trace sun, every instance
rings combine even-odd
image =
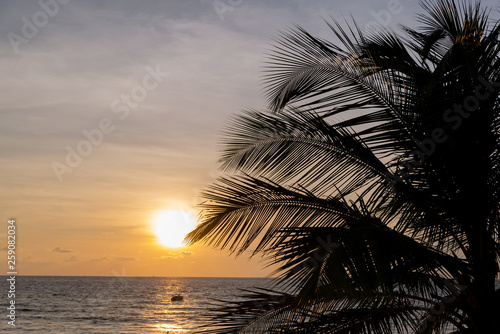
[[[183,241],[185,237],[196,225],[196,219],[192,214],[185,210],[180,210],[176,209],[174,210],[168,210],[159,212],[153,220],[153,224],[154,232],[158,239],[158,242],[162,245],[171,248],[178,248],[184,246]]]

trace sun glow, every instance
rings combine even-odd
[[[184,246],[183,241],[185,237],[196,225],[196,220],[192,214],[185,210],[165,210],[167,211],[162,211],[157,214],[153,222],[154,232],[158,239],[158,241],[161,245],[172,248],[178,248]]]

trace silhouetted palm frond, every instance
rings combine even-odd
[[[221,165],[224,174],[205,191],[201,224],[186,237],[190,243],[203,242],[241,254],[248,250],[265,257],[269,266],[276,268],[274,284],[270,289],[247,291],[240,301],[218,301],[207,319],[206,333],[407,333],[500,333],[500,290],[494,286],[499,275],[500,243],[500,23],[491,19],[489,11],[476,4],[446,0],[426,1],[421,3],[425,12],[419,15],[420,29],[402,27],[403,35],[387,29],[365,33],[355,24],[346,27],[335,21],[327,23],[341,45],[316,38],[298,26],[282,34],[269,58],[265,81],[271,111],[248,111],[234,118],[225,133]]]

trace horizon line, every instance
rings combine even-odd
[[[251,276],[154,276],[156,275],[148,276],[126,275],[66,275],[27,275],[19,274],[13,275],[1,274],[0,276],[3,277],[15,276],[18,277],[24,276],[25,277],[105,277],[116,278],[120,277],[131,278],[263,278],[272,279],[275,277]]]

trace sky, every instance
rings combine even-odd
[[[353,16],[362,28],[372,25],[395,26],[400,23],[415,26],[415,13],[422,12],[416,0],[363,1],[235,0],[151,0],[145,1],[119,0],[50,0],[28,1],[0,0],[0,213],[0,252],[6,255],[8,218],[16,219],[16,258],[18,275],[153,276],[228,276],[235,277],[266,276],[272,269],[262,270],[263,262],[258,258],[236,257],[202,244],[188,247],[173,248],[162,245],[154,227],[156,216],[166,210],[183,210],[196,216],[198,212],[199,194],[216,176],[222,130],[232,115],[249,108],[266,109],[262,70],[267,54],[279,32],[297,23],[315,35],[334,40],[324,20]],[[7,271],[7,260],[0,265]],[[497,5],[491,0],[483,4]]]

